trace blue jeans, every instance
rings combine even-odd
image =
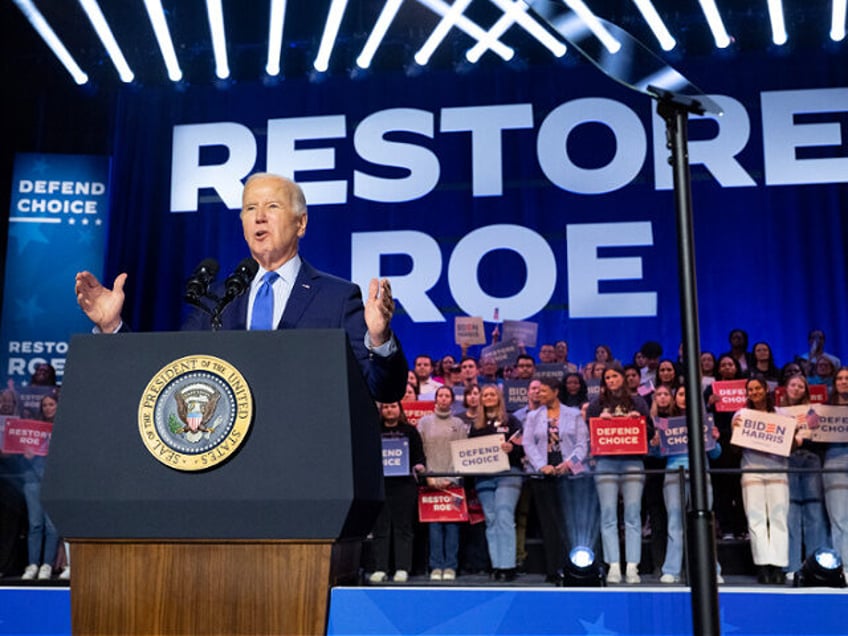
[[[28,563],[37,565],[44,564],[52,565],[56,559],[59,537],[56,529],[53,523],[44,511],[40,499],[40,492],[41,484],[37,481],[25,481],[22,485],[22,491],[27,505],[28,523]]]
[[[666,474],[664,478],[663,495],[667,513],[668,526],[667,531],[667,542],[665,558],[662,568],[662,573],[680,576],[685,546],[684,539],[683,514],[690,496],[690,486],[687,472],[684,485],[685,493],[685,499],[681,499],[680,480],[679,472],[671,472]],[[707,497],[708,507],[712,509],[713,499],[713,493],[709,475],[707,475]],[[717,573],[721,573],[720,565],[717,565]]]
[[[848,569],[848,444],[831,444],[826,453],[823,468],[828,469],[839,469],[843,472],[829,473],[823,473],[823,482],[827,512],[830,520],[833,543],[833,547],[839,552],[843,563],[843,568]]]
[[[625,557],[627,563],[639,563],[641,559],[641,502],[645,476],[642,472],[635,472],[644,470],[644,465],[641,459],[601,457],[597,460],[596,469],[598,473],[606,472],[637,473],[616,475],[595,475],[595,483],[600,506],[601,522],[601,536],[605,563],[620,563],[620,553],[618,527],[618,500],[620,492],[623,500],[625,532]]]
[[[476,491],[484,512],[489,555],[493,569],[511,569],[516,567],[516,550],[515,511],[520,494],[523,480],[519,474],[492,477],[476,478]]]
[[[820,547],[830,546],[830,541],[824,501],[823,481],[821,473],[789,473],[789,484],[790,500],[788,516],[789,540],[789,558],[788,571],[795,572],[799,570],[805,557]],[[789,458],[789,468],[797,468],[819,470],[822,462],[818,455],[802,448],[792,453]]]
[[[589,473],[574,477],[561,477],[558,481],[559,490],[567,537],[566,556],[574,548],[578,546],[590,547],[597,555],[600,532],[600,510],[597,492],[593,478]]]
[[[459,523],[434,522],[429,524],[429,564],[431,569],[451,569],[456,570],[458,565],[459,533]]]

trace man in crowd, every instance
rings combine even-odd
[[[434,399],[435,392],[442,385],[432,377],[433,367],[433,362],[431,356],[420,354],[415,359],[413,371],[418,381],[419,387],[419,396],[424,396],[424,399]],[[448,374],[451,370],[445,370]]]

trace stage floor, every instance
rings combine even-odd
[[[560,588],[545,583],[540,575],[523,575],[514,584],[493,586],[485,576],[461,576],[454,584],[432,583],[424,577],[414,577],[408,584],[333,588],[327,633],[336,636],[382,636],[407,634],[490,636],[499,635],[651,635],[680,636],[692,634],[689,587],[681,585],[661,585],[651,577],[643,577],[643,584],[613,586],[606,588]],[[721,633],[736,636],[832,636],[848,634],[848,590],[761,586],[748,576],[729,576],[719,593]],[[70,636],[70,588],[63,585],[19,585],[0,585],[0,635]]]

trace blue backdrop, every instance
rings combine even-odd
[[[324,81],[288,80],[272,85],[124,90],[114,122],[112,209],[106,276],[130,272],[126,317],[137,329],[172,329],[180,325],[183,280],[203,257],[216,256],[227,271],[246,255],[238,217],[237,180],[258,169],[287,172],[305,185],[310,204],[308,229],[300,251],[316,267],[360,282],[375,274],[392,277],[399,308],[394,324],[408,353],[454,354],[453,317],[479,314],[489,323],[497,306],[501,318],[538,321],[541,342],[567,338],[575,361],[590,360],[595,344],[609,343],[615,356],[627,361],[644,340],[657,339],[675,356],[680,337],[675,215],[663,126],[649,98],[627,91],[569,53],[563,63],[517,70],[504,67],[478,68],[469,73],[380,74],[357,79],[327,77]],[[693,119],[690,130],[702,349],[726,351],[728,330],[738,327],[772,344],[778,363],[806,350],[806,332],[815,326],[825,329],[828,349],[848,356],[848,336],[840,328],[846,321],[845,205],[848,200],[848,69],[825,51],[813,56],[742,54],[723,62],[700,61],[676,67],[723,105],[725,117]]]

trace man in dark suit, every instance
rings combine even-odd
[[[301,258],[298,252],[299,239],[305,234],[308,218],[305,199],[301,188],[291,180],[277,175],[258,173],[248,178],[243,193],[241,217],[245,240],[252,256],[260,265],[249,292],[239,297],[222,315],[222,329],[344,328],[374,399],[385,402],[399,401],[405,393],[408,364],[390,326],[394,308],[389,280],[371,279],[364,306],[359,287],[347,281],[318,271]],[[124,330],[121,314],[124,298],[125,272],[117,276],[111,289],[106,288],[88,271],[76,275],[75,289],[79,305],[102,333],[114,333]],[[189,316],[184,329],[208,329],[208,320],[199,312]]]

